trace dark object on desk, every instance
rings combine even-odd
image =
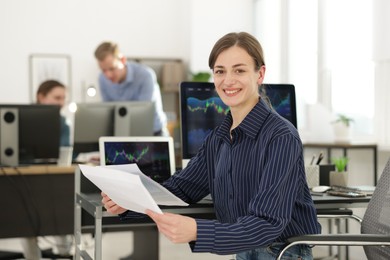
[[[319,155],[318,159],[316,163],[316,165],[319,165],[324,157],[322,151]]]
[[[15,166],[40,163],[47,164],[50,162],[56,162],[59,156],[60,138],[60,107],[52,105],[8,104],[0,104],[0,165],[11,166]]]
[[[309,235],[294,237],[288,239],[286,245],[280,253],[277,259],[280,259],[286,250],[292,246],[300,244],[313,245],[339,245],[364,246],[365,253],[368,259],[390,259],[390,217],[389,219],[390,206],[388,199],[390,192],[390,159],[389,159],[378,182],[378,184],[368,205],[366,212],[365,212],[361,226],[361,234],[314,235]]]
[[[347,186],[349,187],[341,186],[332,186],[332,190],[341,191],[347,191],[363,193],[367,195],[372,195],[375,189],[375,186],[361,185],[363,186]]]
[[[216,93],[214,83],[208,82],[182,82],[180,85],[181,128],[182,150],[183,166],[187,164],[189,160],[197,153],[205,138],[210,132],[222,122],[229,110]],[[284,118],[292,123],[297,128],[296,100],[295,95],[295,87],[291,84],[267,84],[265,83],[259,86],[259,93],[262,97],[266,95],[275,111]]]
[[[327,193],[330,195],[334,196],[351,197],[365,197],[366,195],[367,194],[363,193],[356,191],[346,191],[338,190],[340,191],[334,190],[329,190]]]
[[[176,168],[175,163],[174,146],[173,137],[153,136],[146,137],[142,136],[137,137],[100,137],[99,140],[100,162],[101,165],[116,165],[136,163],[142,172],[160,184],[174,174]],[[142,160],[137,158],[142,156]]]
[[[319,165],[319,185],[324,186],[330,186],[330,171],[334,171],[335,169],[335,165],[331,164],[327,164],[329,165]]]
[[[42,258],[49,259],[73,259],[73,255],[65,255],[55,254],[51,248],[44,250],[40,253],[42,253]]]

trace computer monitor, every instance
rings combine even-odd
[[[216,127],[221,124],[229,109],[221,100],[215,90],[214,83],[208,82],[182,82],[180,85],[180,108],[181,130],[182,158],[182,167],[184,168],[188,162],[197,152],[207,135]],[[290,121],[296,128],[297,126],[295,92],[294,85],[288,84],[264,84],[258,87],[261,95],[267,95],[274,109],[283,117]]]
[[[35,164],[56,163],[59,156],[60,138],[60,107],[52,105],[13,104],[0,104],[0,111],[1,116],[0,123],[0,143],[1,153],[0,155],[1,165],[13,166]]]
[[[110,102],[88,103],[81,103],[77,104],[77,108],[74,119],[74,148],[73,146],[74,155],[76,156],[80,153],[99,151],[99,138],[102,136],[153,136],[154,108],[154,103],[147,101],[128,101],[126,102]]]
[[[217,126],[221,123],[229,110],[229,109],[222,101],[217,94],[213,83],[205,82],[182,82],[180,85],[180,111],[181,127],[182,161],[183,168],[188,162],[197,152],[207,135]]]
[[[264,84],[259,87],[259,91],[261,95],[264,94],[268,97],[274,110],[280,115],[289,121],[297,128],[297,116],[296,105],[295,86],[291,84]]]
[[[102,137],[99,139],[100,165],[115,165],[136,163],[142,172],[154,180],[161,183],[169,178],[176,171],[173,138],[169,136],[153,136],[145,137],[140,136],[136,137]]]

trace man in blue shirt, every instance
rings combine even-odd
[[[274,260],[287,238],[298,235],[321,233],[321,227],[317,220],[316,212],[306,180],[302,145],[297,129],[287,120],[281,117],[264,98],[259,96],[258,88],[263,82],[266,69],[261,45],[252,35],[243,32],[226,34],[214,46],[209,57],[209,66],[213,73],[215,89],[222,100],[231,109],[222,124],[211,132],[204,141],[203,145],[185,168],[168,179],[163,185],[169,190],[187,203],[196,203],[210,193],[213,200],[216,220],[195,218],[169,213],[158,214],[150,210],[145,212],[156,224],[159,231],[174,243],[189,243],[192,252],[209,252],[219,254],[236,254],[236,260]],[[286,251],[285,259],[296,259],[309,260],[313,259],[310,246],[297,245]],[[108,212],[120,215],[122,219],[133,217],[133,213],[122,208],[109,198],[106,194],[102,193],[102,201]]]
[[[118,45],[112,42],[103,42],[96,48],[95,55],[99,66],[102,72],[99,77],[100,90],[103,101],[152,101],[155,105],[155,114],[153,130],[155,135],[169,135],[166,127],[167,121],[167,117],[163,110],[161,94],[155,73],[152,69],[144,65],[137,63],[127,62],[126,58],[119,50]]]

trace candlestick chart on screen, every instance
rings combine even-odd
[[[219,97],[212,97],[204,99],[196,97],[188,97],[187,100],[187,121],[188,141],[189,151],[191,154],[195,154],[201,145],[208,134],[217,126],[221,124],[224,118],[228,114],[229,109],[222,101]]]
[[[147,175],[154,179],[157,175],[160,179],[161,176],[170,176],[169,154],[167,154],[168,148],[168,144],[161,142],[140,142],[136,143],[132,142],[127,143],[125,142],[110,142],[105,144],[105,161],[106,165],[114,165],[136,163],[142,172]]]

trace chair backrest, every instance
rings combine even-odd
[[[386,234],[390,236],[390,158],[387,163],[377,184],[376,188],[374,192],[364,215],[362,224],[361,229],[361,233],[370,234]],[[364,247],[366,255],[368,259],[390,259],[390,247],[369,246]]]

